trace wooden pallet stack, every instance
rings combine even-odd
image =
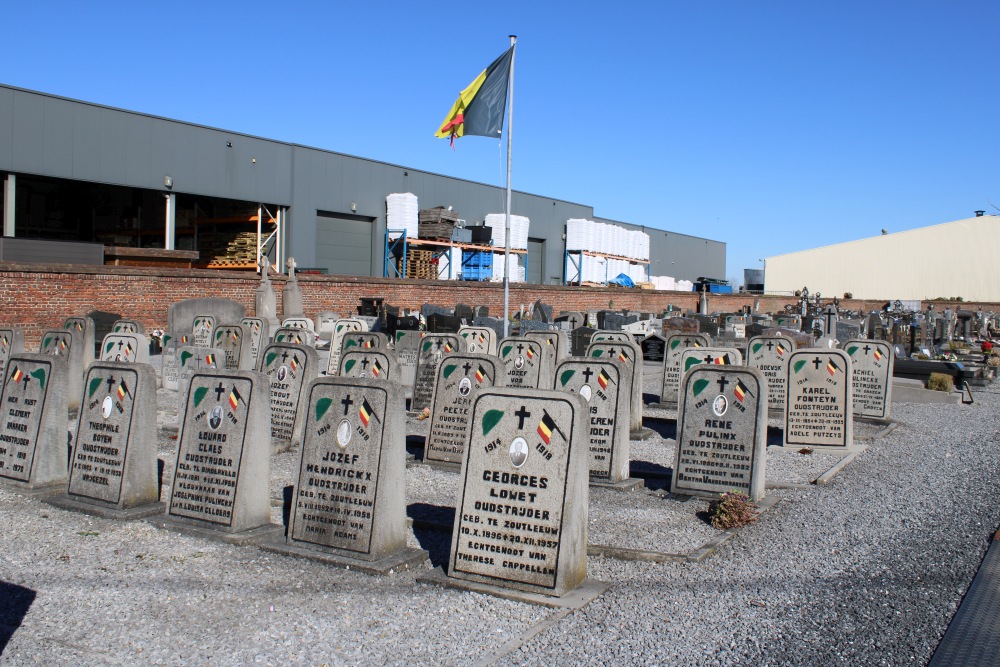
[[[214,265],[232,265],[255,264],[257,236],[256,231],[246,231],[234,234],[208,233],[199,236],[199,248],[202,260],[205,260]]]
[[[459,218],[458,213],[441,207],[420,210],[418,216],[418,239],[450,241]]]
[[[399,274],[406,278],[431,280],[437,278],[438,265],[433,256],[433,251],[414,248],[408,248],[405,275],[403,275],[402,267],[399,267]]]

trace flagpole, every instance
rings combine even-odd
[[[512,50],[508,84],[509,92],[509,98],[507,140],[507,170],[506,193],[505,235],[504,272],[504,337],[508,336],[510,327],[509,316],[509,299],[510,265],[509,261],[511,232],[510,228],[511,218],[511,167],[512,145],[512,125],[514,94],[514,54]],[[512,49],[516,43],[516,35],[509,35]]]

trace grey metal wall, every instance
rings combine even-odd
[[[420,208],[451,205],[469,224],[484,219],[488,213],[502,213],[504,194],[501,188],[303,146],[260,138],[0,85],[0,171],[112,184],[167,192],[164,177],[174,180],[169,191],[288,206],[287,251],[303,267],[316,266],[316,211],[374,217],[371,264],[374,273],[381,275],[384,264],[385,200],[387,193],[410,192],[418,196]],[[651,273],[691,279],[701,275],[725,277],[725,244],[676,233],[643,228],[651,237]],[[530,236],[545,240],[545,283],[561,281],[564,259],[564,225],[567,218],[595,218],[590,206],[514,191],[511,211],[531,219]],[[639,226],[614,222],[634,229]]]

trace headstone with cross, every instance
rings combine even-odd
[[[644,361],[656,362],[662,364],[665,356],[665,337],[658,333],[654,332],[645,336],[639,343]]]
[[[368,378],[402,385],[400,374],[400,365],[394,352],[388,349],[374,349],[354,348],[341,355],[341,364],[338,375],[350,378]]]
[[[243,324],[217,325],[213,334],[212,345],[224,351],[224,367],[228,370],[254,370],[254,361],[251,349],[251,335],[249,327]]]
[[[419,412],[431,407],[438,366],[447,355],[461,353],[461,340],[457,334],[428,334],[419,341],[418,356],[410,406],[410,411]]]
[[[542,352],[542,343],[537,339],[522,337],[508,337],[501,340],[498,346],[499,358],[502,366],[503,382],[503,386],[527,388],[546,387],[551,385],[553,368],[549,365],[549,359]]]
[[[539,340],[542,344],[543,355],[548,356],[550,365],[550,373],[559,361],[569,356],[569,339],[565,331],[559,330],[547,330],[545,331],[538,330],[525,333],[524,336],[531,339]]]
[[[885,342],[863,339],[853,339],[845,342],[842,348],[851,359],[852,374],[851,379],[853,398],[853,416],[883,420],[889,420],[891,413],[892,383],[895,354],[892,346]]]
[[[104,337],[100,349],[100,361],[116,361],[147,364],[149,360],[149,343],[146,335],[135,333],[109,333]]]
[[[281,327],[274,331],[272,338],[273,342],[301,345],[305,345],[311,347],[315,347],[316,341],[316,337],[314,333],[304,329],[289,327]]]
[[[300,466],[291,509],[287,536],[284,542],[268,542],[264,549],[316,559],[333,565],[375,573],[386,573],[420,565],[428,558],[425,551],[408,547],[405,509],[405,413],[403,392],[400,387],[379,381],[326,376],[319,378],[309,385],[304,404],[305,427]]]
[[[667,409],[676,408],[678,402],[681,373],[680,361],[682,352],[688,348],[706,348],[711,345],[711,338],[706,334],[673,332],[666,335],[665,350],[660,395],[660,405]]]
[[[138,334],[145,335],[146,333],[144,325],[137,320],[129,319],[118,319],[113,323],[111,333],[132,334]]]
[[[270,260],[265,256],[261,261],[261,280],[255,291],[255,317],[266,321],[270,329],[275,329],[279,327],[280,323],[277,317],[276,303],[277,299],[273,284],[270,280]]]
[[[186,404],[187,391],[191,379],[196,372],[203,370],[215,370],[223,368],[224,360],[224,352],[218,348],[183,345],[177,347],[178,379],[179,418],[183,419],[183,409]]]
[[[416,370],[420,347],[420,342],[426,333],[415,330],[403,330],[397,329],[394,335],[393,347],[399,366],[399,381],[403,387],[413,388],[416,375]]]
[[[297,264],[293,258],[289,258],[286,263],[288,270],[288,277],[282,291],[283,317],[287,318],[304,317],[303,298],[301,289],[297,279],[296,270]]]
[[[84,384],[84,391],[70,458],[69,477],[66,493],[49,501],[62,507],[118,519],[133,519],[163,513],[164,506],[159,502],[156,384],[154,368],[145,363],[101,360],[90,365]]]
[[[212,345],[212,336],[217,323],[214,315],[199,315],[194,318],[192,326],[193,345],[203,347],[208,347]]]
[[[465,344],[464,351],[476,354],[487,354],[496,356],[497,352],[497,336],[495,331],[491,327],[471,326],[462,326],[458,332]]]
[[[350,332],[361,332],[368,331],[367,323],[357,318],[344,318],[339,320],[335,323],[333,332],[331,336],[330,350],[330,354],[326,371],[327,375],[336,375],[339,370],[340,364],[340,357],[343,347],[343,337]]]
[[[776,416],[783,415],[785,404],[788,359],[796,348],[793,340],[786,336],[756,336],[749,340],[746,366],[757,369],[761,374],[767,386],[768,408]]]
[[[767,385],[759,369],[745,367],[696,365],[682,380],[674,470],[671,480],[671,493],[716,498],[722,493],[736,491],[747,495],[755,503],[765,497],[765,471],[768,412]]]
[[[643,439],[651,434],[642,427],[643,392],[643,365],[641,348],[634,342],[597,341],[592,343],[588,348],[585,356],[589,359],[606,359],[621,364],[623,373],[622,378],[623,383],[629,387],[632,398],[629,404],[630,411],[629,415],[630,435],[631,439]]]
[[[586,316],[583,312],[577,311],[563,311],[555,319],[555,323],[567,323],[570,330],[585,326],[586,324]]]
[[[351,331],[343,334],[341,348],[341,356],[347,352],[354,350],[388,350],[388,340],[385,334],[381,332],[359,331]]]
[[[606,484],[620,484],[630,479],[630,423],[632,391],[626,383],[627,375],[620,364],[610,360],[569,358],[563,360],[557,365],[554,376],[554,388],[559,391],[577,394],[586,402],[589,409],[587,419],[586,438],[589,448],[589,478],[591,483]]]
[[[180,385],[179,342],[174,338],[172,334],[166,333],[161,337],[161,346],[162,350],[161,363],[160,384],[163,389],[171,391],[178,391]]]
[[[41,354],[56,357],[66,366],[65,376],[68,410],[74,410],[78,408],[83,385],[83,374],[86,367],[83,358],[85,354],[79,349],[77,341],[82,339],[73,336],[69,330],[65,329],[46,330],[42,335],[39,350]]]
[[[662,320],[662,332],[666,338],[672,333],[696,334],[700,332],[700,324],[697,319],[684,317],[678,317],[667,317]]]
[[[96,328],[93,318],[89,317],[66,317],[62,328],[69,331],[73,337],[75,354],[81,354],[82,373],[95,358],[96,342]]]
[[[618,330],[610,330],[602,329],[594,332],[591,338],[591,342],[609,341],[612,342],[634,342],[634,336],[629,333]]]
[[[470,443],[462,469],[447,577],[558,597],[578,587],[586,579],[588,500],[588,451],[586,433],[588,409],[582,398],[569,393],[535,389],[497,388],[484,390],[473,403]]]
[[[215,319],[206,335],[211,335],[211,330],[218,324],[238,323],[241,319],[247,315],[246,308],[242,303],[229,299],[215,297],[187,299],[170,304],[168,308],[167,330],[179,338],[188,335],[192,335],[194,330],[194,320],[201,316],[210,316]]]
[[[308,346],[282,343],[270,343],[262,352],[259,370],[265,377],[270,387],[270,430],[272,451],[279,452],[297,447],[302,441],[302,430],[305,417],[301,410],[307,385],[319,375],[319,362],[316,350]]]
[[[287,317],[282,322],[281,327],[286,328],[295,328],[307,330],[315,333],[316,329],[314,321],[310,318],[303,316],[297,317]]]
[[[793,353],[789,359],[786,384],[787,390],[783,446],[792,448],[809,447],[822,451],[853,451],[853,412],[852,369],[851,358],[846,352],[839,350],[802,349]]]
[[[424,461],[461,465],[471,426],[471,407],[476,396],[484,389],[502,385],[504,377],[499,361],[495,356],[471,353],[459,353],[448,356],[438,367],[431,408],[431,422],[425,444]]]
[[[799,314],[783,314],[775,317],[774,320],[777,327],[782,327],[792,329],[797,331],[801,331],[802,321],[802,316]]]
[[[5,416],[0,422],[0,481],[27,488],[38,488],[66,483],[67,410],[67,362],[45,354],[22,353],[10,355],[3,379],[0,401],[4,407]]]
[[[202,370],[192,376],[186,396],[186,405],[178,440],[178,451],[173,473],[171,492],[164,525],[180,530],[195,528],[205,534],[236,542],[272,535],[275,527],[270,524],[271,508],[269,487],[271,451],[269,433],[270,412],[269,389],[266,379],[259,372],[249,371]]]
[[[719,347],[712,346],[703,348],[688,348],[681,353],[680,362],[681,380],[692,368],[701,365],[743,366],[743,357],[739,350],[731,347]],[[676,398],[679,406],[680,398],[680,393]]]
[[[22,329],[14,327],[8,327],[6,328],[0,328],[0,378],[4,375],[9,358],[14,354],[19,354],[24,352],[24,337]]]
[[[249,332],[249,345],[250,355],[252,362],[252,367],[255,368],[259,366],[260,352],[270,339],[270,325],[267,319],[256,317],[247,317],[241,319],[241,324],[246,326]]]

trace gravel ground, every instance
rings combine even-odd
[[[417,583],[415,571],[375,577],[311,562],[158,530],[143,522],[119,523],[60,510],[0,486],[0,664],[147,665],[254,664],[352,665],[471,664],[866,665],[923,665],[929,659],[976,570],[1000,516],[996,501],[1000,468],[1000,387],[979,390],[974,405],[894,405],[898,428],[876,439],[827,486],[768,490],[782,499],[756,524],[740,531],[702,563],[643,563],[590,557],[589,576],[611,583],[611,589],[585,607],[570,613]],[[693,548],[719,534],[699,517],[705,501],[678,502],[647,481],[647,488],[629,493],[591,489],[590,543],[672,552]],[[406,469],[407,503],[454,508],[457,474],[417,464]],[[804,455],[770,449],[767,462],[769,482],[807,483],[840,460],[829,454]],[[651,440],[632,442],[633,459],[649,468],[671,467],[674,444],[666,421]],[[175,452],[175,408],[161,403],[159,446],[167,490]],[[409,543],[429,550],[435,564],[446,558],[450,534],[417,525]],[[297,453],[274,456],[270,494],[276,499],[297,472]],[[410,435],[423,434],[427,422],[410,422]],[[5,626],[15,629],[5,649]]]

